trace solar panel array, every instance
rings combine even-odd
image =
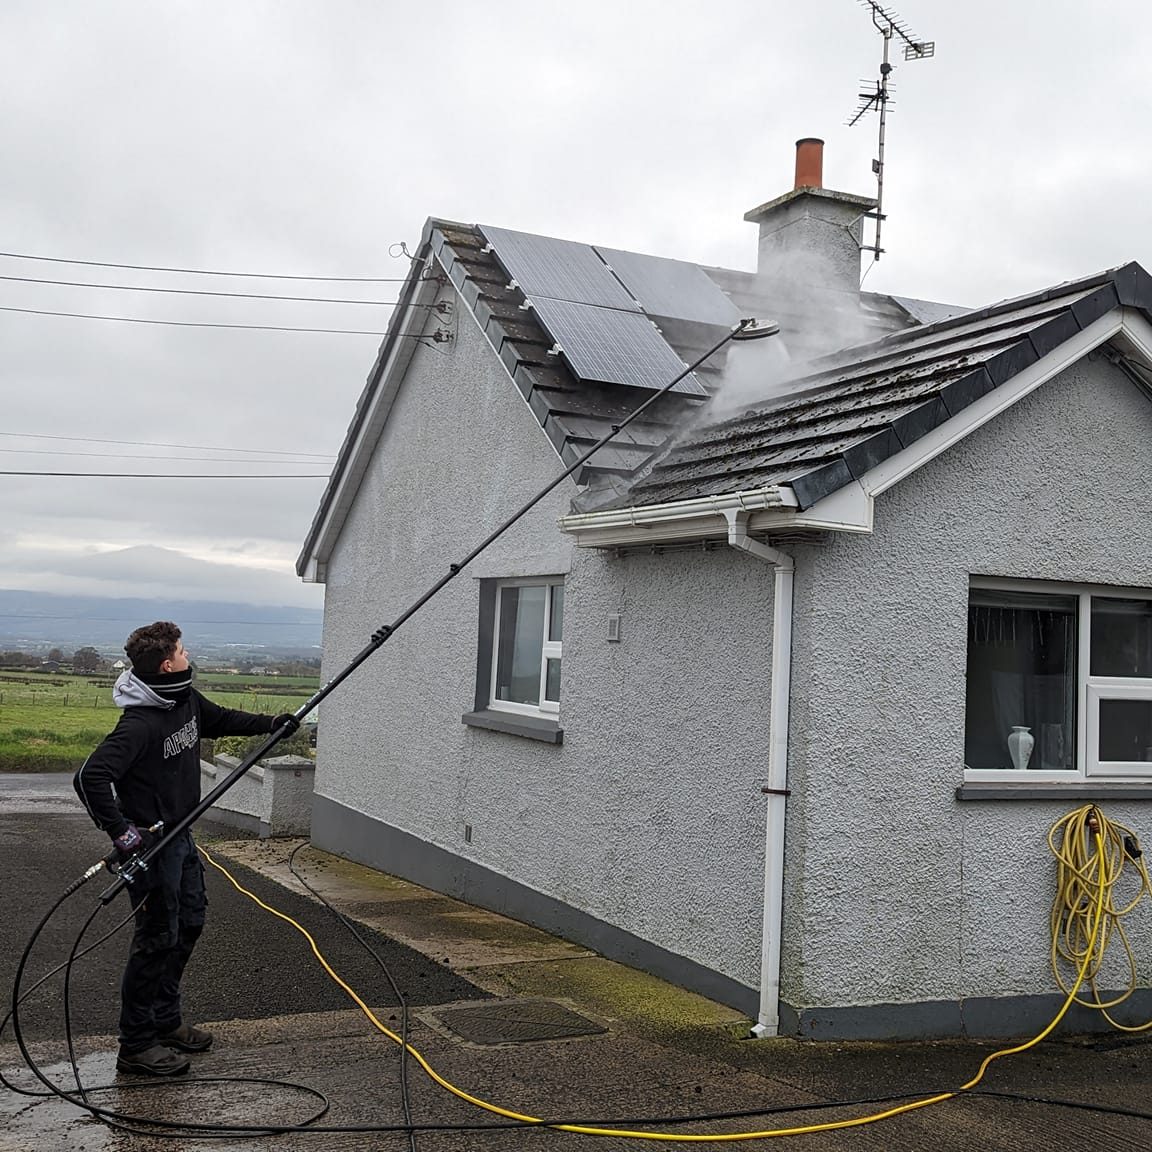
[[[739,317],[734,306],[697,266],[488,226],[480,227],[497,260],[521,291],[573,373],[584,380],[659,390],[685,369],[685,364],[649,319],[649,315],[686,320],[719,327],[731,327]],[[708,392],[693,374],[674,387],[675,392],[705,396]]]
[[[641,308],[590,245],[486,226],[482,230],[498,259],[526,296],[548,298],[639,312]]]
[[[662,389],[686,366],[662,337],[648,318],[641,313],[608,309],[584,304],[538,297],[530,301],[540,321],[559,346],[564,359],[575,374],[583,380],[607,383],[617,383],[654,390]],[[704,396],[708,393],[693,374],[675,385],[673,391]]]
[[[596,246],[595,250],[607,263],[648,314],[662,318],[683,320],[720,328],[731,328],[740,320],[741,314],[735,305],[697,264]]]

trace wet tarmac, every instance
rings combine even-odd
[[[748,1040],[748,1023],[732,1011],[532,929],[304,847],[297,857],[301,873],[329,900],[353,915],[410,1000],[410,1040],[440,1075],[476,1095],[540,1117],[611,1122],[773,1107],[794,1109],[779,1115],[666,1124],[667,1130],[698,1134],[758,1130],[866,1115],[881,1105],[795,1110],[832,1101],[952,1088],[968,1078],[993,1046],[965,1042],[922,1044],[832,1044]],[[331,1101],[321,1126],[403,1125],[405,1079],[414,1123],[421,1125],[491,1125],[502,1121],[445,1091],[409,1059],[402,1081],[400,1051],[323,974],[305,941],[209,868],[211,926],[187,974],[187,1004],[217,1036],[213,1050],[193,1058],[193,1075],[156,1086],[114,1073],[116,980],[128,940],[122,935],[81,961],[73,982],[75,1049],[80,1080],[94,1105],[156,1119],[209,1124],[284,1125],[299,1123],[316,1110],[316,1091]],[[973,1095],[865,1127],[790,1137],[772,1146],[806,1149],[1017,1150],[1152,1147],[1152,1120]],[[105,842],[53,781],[12,785],[0,776],[0,976],[6,991],[25,938],[62,889],[105,849]],[[143,1137],[110,1129],[73,1104],[0,1089],[0,1152],[157,1152],[174,1149],[409,1149],[404,1132],[311,1132],[197,1141],[177,1132]],[[1145,1040],[1064,1037],[992,1065],[985,1088],[1152,1112],[1152,1047]],[[208,851],[268,904],[302,919],[326,956],[390,1028],[400,1028],[402,1014],[378,967],[335,918],[292,879],[285,862],[296,842],[208,840]],[[453,1032],[448,1005],[483,1005],[481,1014],[521,1019],[541,999],[566,1008],[596,1026],[582,1036],[489,1044]],[[419,1150],[651,1147],[648,1141],[534,1129],[421,1130],[415,1138]],[[76,1092],[62,1029],[62,1002],[57,984],[39,1009],[26,1010],[31,1052],[53,1082]],[[105,881],[101,877],[82,890],[46,934],[34,972],[63,960]],[[8,1030],[0,1039],[0,1070],[13,1084],[34,1088]]]

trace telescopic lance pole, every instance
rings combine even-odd
[[[448,571],[390,624],[383,625],[372,633],[370,641],[345,667],[292,714],[297,722],[308,714],[389,639],[398,629],[474,560],[546,496],[580,468],[600,449],[730,341],[756,339],[777,334],[779,326],[749,318],[740,320],[726,335],[619,423],[612,426],[610,431],[492,532],[460,560],[449,565]],[[159,841],[120,865],[118,878],[100,897],[101,903],[108,903],[174,839],[197,820],[257,762],[295,727],[286,722],[268,735],[266,739],[202,799],[194,809],[170,828]]]

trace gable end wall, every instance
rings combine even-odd
[[[576,489],[567,481],[431,602],[322,705],[313,839],[322,847],[570,936],[589,946],[751,1010],[758,982],[763,886],[763,851],[771,656],[772,570],[729,549],[617,556],[575,548],[556,526]],[[505,517],[558,474],[562,467],[541,428],[466,311],[459,310],[457,339],[442,348],[418,348],[329,564],[326,590],[324,676],[336,674],[380,623],[388,622]],[[480,576],[493,578],[566,574],[561,745],[463,725],[461,715],[474,709]],[[607,616],[622,616],[621,641],[607,641]]]
[[[980,998],[1042,996],[1055,990],[1048,960],[1048,913],[1056,868],[1046,845],[1049,826],[1083,800],[959,802],[954,794],[963,777],[967,599],[970,574],[1152,588],[1152,404],[1115,369],[1094,356],[1064,372],[877,499],[874,535],[834,537],[824,549],[798,549],[796,619],[783,996],[799,1013],[888,1005],[888,1031],[883,1011],[868,1018],[876,1034],[901,1034],[899,1005],[940,1004],[908,1033],[971,1031]],[[1152,839],[1152,804],[1104,802],[1105,813]],[[1147,942],[1152,922],[1145,909],[1130,930]],[[1152,951],[1141,950],[1141,982],[1152,980]],[[1044,1023],[1051,1006],[1045,999],[1036,1010]],[[1031,1027],[1019,1019],[1009,1032]]]

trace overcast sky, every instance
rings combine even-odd
[[[754,268],[756,234],[744,211],[791,188],[794,139],[812,134],[826,139],[825,186],[871,196],[876,120],[845,128],[862,78],[876,75],[882,41],[854,0],[718,0],[442,1],[424,6],[371,0],[145,2],[7,0],[0,9],[0,251],[80,260],[337,277],[400,277],[406,269],[389,245],[416,242],[427,215],[499,225],[743,269]],[[1136,0],[1090,5],[1037,0],[902,1],[899,11],[917,36],[937,42],[934,59],[898,65],[888,137],[886,256],[869,274],[866,288],[975,306],[1135,259],[1152,268],[1151,7]],[[330,462],[268,452],[335,456],[375,354],[376,337],[143,325],[0,312],[0,470],[326,472]],[[322,589],[298,582],[292,567],[324,486],[322,479],[154,480],[0,476],[0,588],[321,606]],[[137,293],[0,280],[0,306],[187,321],[383,330],[389,308]],[[0,275],[221,291],[395,299],[396,284],[329,284],[135,272],[0,257]],[[220,446],[219,454],[154,445]]]

